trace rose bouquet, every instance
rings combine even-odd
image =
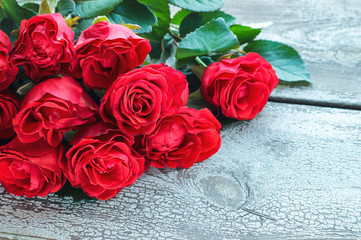
[[[168,2],[164,0],[84,1],[60,0],[40,1],[2,0],[0,31],[0,162],[0,182],[6,191],[15,195],[31,197],[42,196],[59,191],[67,181],[75,188],[81,188],[88,196],[103,200],[113,197],[125,187],[131,186],[149,167],[189,168],[198,162],[204,161],[218,151],[221,143],[220,133],[221,125],[216,117],[223,116],[240,120],[252,120],[264,107],[271,92],[279,82],[277,75],[285,81],[309,80],[302,61],[295,50],[283,44],[264,40],[253,41],[261,30],[235,24],[233,17],[219,10],[220,4],[205,0],[202,6],[184,1],[170,2],[183,8],[171,20]],[[205,105],[206,101],[209,108],[193,108],[189,106]],[[285,64],[285,56],[290,56],[291,60]],[[270,54],[273,48],[277,49],[276,54]],[[203,7],[206,12],[195,12]]]

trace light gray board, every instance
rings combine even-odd
[[[299,99],[309,101],[319,101],[328,102],[332,105],[347,104],[361,106],[361,0],[355,0],[262,0],[246,1],[242,0],[225,0],[225,4],[222,10],[235,16],[238,22],[245,25],[262,22],[273,22],[271,26],[264,28],[258,39],[265,39],[283,42],[297,49],[305,61],[310,72],[313,84],[311,87],[298,87],[292,88],[279,86],[271,95],[280,99]]]
[[[187,170],[163,170],[153,169],[139,179],[136,184],[123,190],[116,198],[103,202],[90,202],[75,205],[71,198],[61,199],[54,195],[44,198],[31,199],[21,198],[5,193],[0,186],[0,237],[8,238],[13,235],[32,236],[61,239],[217,239],[361,239],[361,115],[360,111],[276,103],[268,103],[264,111],[251,122],[236,122],[225,124],[222,133],[223,142],[220,151],[209,159]]]

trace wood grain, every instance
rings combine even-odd
[[[214,156],[188,170],[164,170],[152,169],[138,180],[135,185],[125,189],[115,198],[104,202],[98,201],[75,204],[70,197],[62,199],[54,195],[44,198],[26,199],[7,194],[0,186],[0,238],[11,239],[38,237],[53,239],[229,239],[361,239],[361,111],[326,108],[278,103],[269,103],[263,112],[252,121],[226,123],[222,132],[222,145],[220,151]]]
[[[313,103],[326,102],[332,105],[345,105],[354,108],[353,106],[361,106],[361,0],[271,0],[261,0],[247,1],[225,0],[224,11],[237,17],[239,23],[247,25],[252,23],[267,22],[273,22],[271,26],[264,28],[259,38],[282,42],[291,45],[300,52],[310,72],[313,83],[311,87],[299,87],[279,86],[271,95],[286,102],[292,99],[302,100]]]

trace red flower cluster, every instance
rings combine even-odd
[[[189,168],[195,163],[205,160],[216,152],[220,146],[220,124],[208,109],[197,110],[185,107],[188,97],[188,84],[183,74],[163,64],[155,64],[137,68],[144,60],[151,48],[148,41],[138,36],[126,27],[105,22],[96,23],[83,32],[74,45],[74,34],[60,14],[43,14],[21,22],[20,35],[13,50],[7,35],[0,31],[0,91],[0,116],[0,137],[11,141],[0,148],[0,182],[8,192],[26,197],[42,196],[58,191],[63,185],[66,179],[75,187],[82,188],[87,195],[104,200],[115,196],[118,192],[134,183],[149,166],[177,168]],[[26,75],[35,82],[39,82],[26,95],[22,101],[8,88],[15,79],[19,68],[24,68]],[[90,96],[91,89],[106,89],[105,95],[98,104]],[[65,140],[64,135],[70,131],[78,131],[68,144]]]

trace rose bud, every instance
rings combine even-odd
[[[106,200],[113,197],[122,190],[122,188],[130,186],[142,175],[144,167],[144,158],[140,157],[131,147],[134,142],[133,139],[125,135],[118,130],[111,130],[108,125],[100,122],[78,132],[70,144],[74,144],[66,154],[67,160],[60,163],[65,175],[73,187],[77,187],[82,188],[85,193],[90,196],[102,200]]]
[[[147,66],[133,70],[125,74],[121,75],[107,91],[103,99],[100,107],[101,115],[104,121],[118,126],[122,130],[127,133],[133,135],[149,133],[155,128],[157,120],[165,115],[169,115],[177,111],[179,107],[183,106],[187,103],[188,95],[188,84],[184,74],[169,67],[163,64],[152,64]]]
[[[59,73],[64,74],[70,73],[70,65],[75,55],[74,44],[73,46],[74,33],[67,25],[61,14],[57,13],[46,14],[35,16],[27,20],[22,20],[20,27],[20,34],[18,39],[15,43],[14,50],[12,57],[12,62],[17,65],[21,65],[25,68],[25,72],[33,81],[38,82],[44,77],[48,77]]]
[[[167,167],[174,168],[188,168],[194,165],[194,163],[202,161],[208,158],[217,152],[221,143],[220,133],[221,125],[208,109],[197,110],[192,108],[182,107],[173,115],[162,118],[155,129],[149,134],[142,137],[135,146],[135,149],[143,155],[144,155],[147,163],[154,167],[161,168]]]
[[[227,117],[243,120],[253,119],[264,107],[272,90],[275,88],[279,81],[277,76],[270,63],[256,53],[249,53],[245,56],[243,56],[233,59],[225,59],[220,62],[213,63],[206,68],[203,76],[201,89],[204,99],[211,105],[221,109],[222,113]]]
[[[8,89],[4,91],[0,91],[0,139],[7,139],[11,138],[14,134],[12,120],[18,112],[20,107],[20,99],[9,89]]]
[[[68,131],[77,129],[84,125],[95,121],[95,115],[98,110],[97,106],[78,82],[69,76],[59,78],[54,78],[46,80],[36,85],[28,92],[23,101],[19,112],[13,120],[14,129],[17,134],[20,141],[28,143],[36,141],[42,138],[46,139],[51,146],[55,146],[59,144],[63,137],[63,133]]]
[[[12,45],[9,38],[4,32],[0,30],[0,91],[5,89],[9,87],[12,82],[14,81],[16,76],[18,72],[18,67],[14,65],[10,62],[10,57],[9,53],[10,53],[12,49]]]
[[[77,78],[81,78],[86,86],[93,89],[105,89],[109,88],[119,75],[129,71],[142,64],[144,61],[151,48],[149,41],[138,36],[131,30],[124,26],[116,24],[111,24],[105,21],[102,21],[91,26],[82,32],[76,43],[75,47],[77,54],[76,58],[72,64],[72,75]]]
[[[47,194],[57,192],[65,184],[65,178],[58,164],[59,160],[65,157],[64,152],[65,148],[64,144],[57,147],[52,147],[48,145],[46,141],[42,140],[32,143],[22,143],[16,136],[11,142],[4,146],[0,147],[0,182],[7,192],[20,196],[34,197],[37,196],[45,197]]]

